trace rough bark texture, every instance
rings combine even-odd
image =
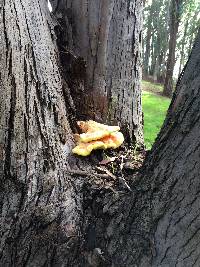
[[[178,29],[180,21],[181,9],[183,2],[183,0],[172,0],[171,3],[171,12],[170,27],[169,25],[170,30],[169,49],[167,63],[167,67],[165,81],[163,93],[163,95],[171,97],[173,92],[173,74],[175,62],[175,52],[177,37]]]
[[[200,33],[188,63],[179,79],[175,93],[164,125],[160,133],[151,153],[147,159],[147,168],[143,171],[148,172],[150,178],[149,181],[153,189],[151,199],[151,205],[152,209],[151,214],[152,218],[158,218],[161,216],[155,229],[154,241],[155,247],[155,254],[152,266],[200,266],[200,251],[199,244],[200,240],[199,229],[199,206],[200,202],[199,193],[199,178],[200,171],[198,163],[199,159],[200,146],[199,141],[199,125],[200,115],[199,111],[200,77]]]
[[[140,176],[133,180],[131,193],[119,192],[115,194],[94,194],[92,200],[92,204],[89,211],[96,215],[92,217],[92,230],[90,238],[93,239],[93,246],[102,250],[107,257],[105,262],[101,266],[137,266],[144,267],[148,266],[159,267],[185,267],[200,266],[200,249],[199,244],[200,240],[199,209],[200,202],[199,191],[199,179],[200,171],[199,167],[200,139],[200,115],[199,111],[200,99],[200,52],[200,33],[188,63],[184,70],[184,72],[180,78],[164,125],[151,152],[147,158]]]
[[[112,124],[120,124],[129,142],[139,143],[143,143],[141,97],[140,83],[141,77],[140,72],[141,57],[140,53],[141,39],[142,15],[142,1],[137,1],[133,0],[129,1],[119,0],[104,1],[96,0],[83,1],[75,0],[64,0],[60,1],[51,1],[54,13],[58,19],[65,32],[61,39],[60,46],[62,59],[64,67],[69,60],[61,50],[64,49],[79,59],[83,59],[85,63],[85,76],[80,78],[80,74],[73,75],[73,70],[70,74],[74,81],[69,82],[79,118],[84,119],[94,119],[98,121],[108,122]],[[78,88],[75,82],[78,77],[81,83]],[[82,74],[83,70],[77,72]]]
[[[4,0],[0,2],[0,130],[0,234],[1,238],[0,249],[0,266],[48,266],[55,264],[54,259],[58,265],[62,262],[68,266],[70,265],[70,257],[74,259],[77,252],[75,248],[71,249],[70,243],[74,236],[78,237],[80,217],[78,200],[80,196],[76,196],[74,183],[70,182],[70,177],[66,175],[67,161],[73,143],[72,136],[67,117],[68,112],[66,108],[70,106],[69,100],[65,101],[68,88],[63,86],[58,64],[58,54],[55,48],[55,39],[52,22],[45,1]],[[72,253],[65,262],[65,253]]]
[[[84,173],[91,174],[86,168],[87,160],[81,161],[70,156],[70,148],[73,143],[67,116],[72,107],[67,86],[63,86],[56,49],[52,21],[47,11],[46,3],[37,1],[8,0],[1,3],[0,32],[1,45],[0,50],[0,149],[0,175],[1,179],[0,188],[0,266],[54,266],[79,267],[87,266],[115,267],[150,266],[191,267],[200,265],[199,189],[200,117],[199,107],[200,103],[200,34],[184,72],[179,82],[164,125],[140,175],[134,177],[130,182],[132,192],[117,186],[115,190],[102,186],[107,182],[103,179],[91,180],[83,177]],[[73,178],[70,174],[72,169],[79,169]]]

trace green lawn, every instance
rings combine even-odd
[[[152,92],[146,91],[143,90],[142,100],[143,104],[144,120],[144,134],[145,144],[148,150],[149,149],[150,149],[155,140],[156,137],[159,132],[165,118],[167,110],[169,106],[171,100],[169,98],[163,97],[159,95]]]

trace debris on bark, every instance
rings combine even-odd
[[[109,150],[101,152],[96,151],[92,153],[91,158],[91,169],[87,170],[66,170],[73,176],[80,175],[86,178],[85,182],[88,183],[89,187],[94,189],[101,190],[105,189],[114,192],[128,191],[132,191],[131,188],[135,183],[138,179],[138,172],[142,165],[146,154],[146,151],[142,149],[134,150],[123,146],[115,150]],[[92,159],[97,159],[92,164]]]
[[[75,157],[75,159],[86,164],[69,165],[67,172],[73,176],[74,181],[81,177],[83,184],[81,193],[82,192],[84,212],[83,231],[85,234],[83,246],[85,260],[87,263],[86,266],[103,266],[107,267],[112,265],[112,255],[107,248],[107,244],[111,242],[111,239],[116,240],[112,235],[114,231],[119,232],[115,228],[115,222],[119,228],[119,226],[124,224],[123,218],[124,214],[119,212],[120,210],[124,210],[123,204],[125,199],[129,199],[128,203],[134,200],[141,177],[139,174],[146,152],[141,148],[136,148],[134,149],[123,145],[114,151],[113,149],[102,151],[93,151],[90,156],[86,159]],[[100,247],[102,254],[96,254],[98,253]],[[129,213],[129,205],[126,212]],[[87,264],[93,262],[93,265],[87,265]],[[119,219],[120,225],[116,223]],[[86,165],[88,161],[90,164]]]

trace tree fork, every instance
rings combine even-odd
[[[67,117],[69,116],[63,91],[62,76],[59,70],[59,63],[51,19],[47,10],[46,2],[8,0],[1,3],[0,18],[0,27],[1,47],[0,82],[2,90],[0,90],[0,131],[1,162],[0,171],[1,182],[0,195],[1,228],[0,261],[1,266],[142,266],[200,266],[199,235],[199,160],[200,146],[199,142],[200,104],[200,33],[188,63],[178,84],[164,125],[151,152],[147,158],[140,174],[131,183],[132,192],[125,191],[115,192],[99,187],[79,174],[75,178],[70,175],[70,170],[87,171],[91,174],[92,156],[86,161],[73,157],[70,153],[73,141]]]

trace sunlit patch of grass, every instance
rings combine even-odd
[[[154,93],[146,91],[143,91],[142,100],[143,104],[144,120],[144,134],[145,144],[148,150],[149,149],[151,148],[157,136],[164,121],[166,114],[168,108],[170,103],[170,99]]]

